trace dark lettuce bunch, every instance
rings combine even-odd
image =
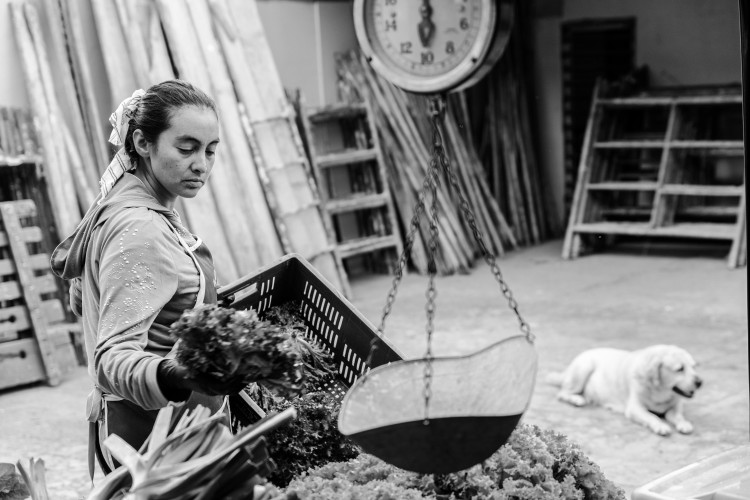
[[[299,353],[288,332],[268,321],[261,320],[255,310],[238,310],[207,303],[186,311],[171,326],[171,333],[180,340],[176,352],[176,359],[194,375],[209,376],[221,381],[235,380],[247,383],[258,382],[291,395],[301,390],[303,383],[303,372]]]

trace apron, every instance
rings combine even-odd
[[[105,476],[121,465],[109,453],[102,443],[111,434],[116,434],[138,451],[150,434],[159,410],[145,410],[132,402],[102,392],[97,386],[89,397],[87,405],[89,425],[89,447],[88,462],[90,477],[93,481],[95,456]],[[199,288],[195,305],[216,303],[217,299],[214,268],[211,255],[208,249],[198,237],[191,247],[167,218],[170,226],[179,239],[181,245],[194,261],[199,274]],[[193,392],[186,402],[179,407],[173,419],[178,419],[185,410],[194,408],[198,405],[206,407],[214,414],[220,411],[227,414],[227,425],[229,422],[227,398],[219,396],[209,396]],[[174,349],[165,356],[173,357]]]

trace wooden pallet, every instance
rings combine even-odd
[[[740,168],[745,144],[734,131],[741,130],[742,97],[736,89],[723,88],[712,91],[677,90],[622,98],[607,98],[600,95],[602,87],[600,83],[595,90],[583,147],[576,187],[563,249],[563,258],[576,258],[585,251],[584,237],[588,234],[723,240],[731,243],[727,264],[732,268],[746,265],[746,226],[744,170]]]
[[[65,372],[77,364],[72,334],[80,333],[79,325],[66,322],[65,313],[57,295],[58,291],[57,284],[49,269],[49,256],[44,253],[35,253],[29,249],[42,241],[42,231],[38,226],[21,224],[23,220],[36,216],[36,207],[30,199],[10,202],[0,202],[0,389],[43,380],[52,385],[58,385]]]
[[[354,104],[337,104],[314,108],[302,107],[302,117],[310,158],[319,188],[330,237],[336,243],[335,256],[342,270],[346,269],[344,261],[350,258],[365,255],[381,255],[377,259],[381,267],[390,270],[402,252],[403,246],[399,232],[383,156],[375,126],[373,113],[368,102]],[[342,228],[342,217],[355,217],[357,233],[355,237],[347,236]],[[368,217],[380,221],[372,227],[358,218]],[[351,295],[348,284],[344,294]],[[391,249],[390,253],[380,252]]]

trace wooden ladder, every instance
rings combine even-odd
[[[603,85],[600,81],[595,89],[584,141],[577,182],[563,248],[563,258],[578,258],[586,249],[587,237],[606,241],[608,235],[719,240],[732,242],[727,264],[732,268],[746,265],[746,233],[742,122],[742,97],[738,89],[722,87],[709,92],[685,89],[655,92],[632,97],[606,98],[601,96]]]
[[[49,268],[49,256],[45,253],[32,253],[29,248],[42,242],[42,231],[38,226],[21,224],[23,220],[36,216],[36,207],[30,199],[8,202],[0,202],[0,389],[44,380],[51,385],[58,385],[66,371],[77,364],[72,334],[80,333],[79,324],[67,322],[61,301],[55,296],[58,292],[57,284]]]
[[[352,104],[336,104],[315,108],[302,106],[301,116],[307,140],[308,150],[323,205],[328,230],[336,243],[334,255],[346,274],[344,262],[353,257],[366,256],[375,260],[376,266],[389,271],[403,251],[403,244],[398,230],[394,207],[384,166],[384,159],[374,121],[374,115],[368,102]],[[345,293],[349,297],[351,292],[347,282]]]

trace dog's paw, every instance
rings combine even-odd
[[[682,422],[677,422],[675,425],[676,430],[682,434],[689,434],[693,432],[693,426],[690,422],[686,421],[680,421]]]
[[[658,435],[663,436],[668,436],[672,433],[671,427],[667,424],[663,422],[659,422],[657,423],[653,423],[649,426],[652,431]]]
[[[560,392],[557,396],[559,400],[570,404],[577,407],[581,407],[586,405],[586,400],[583,395],[577,394],[572,394],[568,393]]]

